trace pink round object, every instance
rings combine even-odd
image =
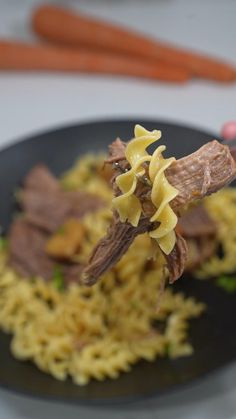
[[[225,140],[230,140],[234,138],[236,138],[236,121],[232,121],[225,123],[222,128],[220,133],[221,137]]]

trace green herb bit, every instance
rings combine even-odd
[[[130,307],[133,309],[138,309],[139,307],[139,303],[136,301],[131,300],[130,303]]]
[[[171,345],[168,341],[165,345],[164,351],[164,355],[167,356],[171,355],[170,354],[171,349]]]
[[[236,292],[236,277],[232,277],[222,276],[216,280],[217,287],[218,286],[225,290],[224,291],[228,293],[232,293]]]
[[[53,286],[59,291],[63,291],[65,287],[63,275],[60,266],[56,265],[53,269],[52,282]]]
[[[65,234],[65,230],[64,226],[61,226],[61,228],[60,226],[56,232],[57,234],[64,235]]]
[[[6,250],[7,246],[8,243],[6,238],[4,237],[0,237],[0,251]]]

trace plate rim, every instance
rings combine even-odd
[[[208,371],[197,377],[189,380],[180,384],[171,385],[167,390],[152,391],[146,394],[137,394],[134,396],[126,396],[114,397],[99,399],[91,398],[88,400],[78,398],[78,400],[73,399],[69,399],[65,397],[60,398],[52,395],[45,395],[28,392],[17,388],[6,385],[0,383],[0,390],[16,396],[28,398],[38,401],[50,402],[54,404],[63,404],[67,406],[79,406],[95,408],[98,407],[105,407],[109,408],[113,406],[117,407],[128,406],[141,403],[145,401],[149,401],[163,397],[168,397],[181,392],[182,391],[191,390],[203,383],[205,384],[209,379],[213,379],[236,362],[236,360],[233,359],[228,361],[225,365],[220,366],[211,371]]]
[[[3,144],[0,148],[0,153],[5,152],[18,145],[35,139],[35,138],[57,132],[82,126],[86,126],[98,124],[103,124],[110,123],[108,124],[133,123],[138,123],[139,119],[142,123],[153,124],[158,123],[196,131],[205,135],[212,136],[212,139],[220,139],[220,135],[212,130],[207,128],[202,128],[196,124],[187,123],[187,124],[177,121],[170,119],[150,117],[139,117],[131,116],[129,117],[112,117],[90,118],[77,121],[73,121],[66,123],[51,125],[50,127],[43,129],[38,129],[32,130],[32,133],[21,134],[19,137],[14,137]],[[9,145],[7,143],[10,141]]]

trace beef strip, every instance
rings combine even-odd
[[[122,139],[118,138],[113,142],[113,143],[108,146],[109,152],[109,158],[105,161],[108,163],[109,163],[117,162],[124,161],[126,165],[127,163],[125,159],[125,154],[126,143],[120,140]]]
[[[216,247],[216,242],[215,238],[216,232],[217,227],[213,220],[211,219],[203,205],[196,205],[189,209],[184,215],[179,218],[177,228],[178,232],[187,240],[188,248],[188,255],[185,270],[191,271],[195,269],[199,266],[212,255]]]
[[[178,194],[175,199],[171,202],[171,206],[174,211],[179,211],[179,209],[193,202],[217,191],[228,184],[233,181],[236,175],[236,164],[227,146],[221,144],[216,140],[207,143],[193,153],[180,159],[174,161],[171,166],[164,172],[170,184],[178,190]],[[119,191],[115,182],[115,178],[123,172],[130,168],[125,156],[126,143],[117,138],[109,147],[109,157],[105,162],[115,164],[113,181],[114,195],[119,195]],[[141,199],[142,203],[146,200],[149,204],[145,212],[147,216],[152,216],[155,209],[150,202],[150,187],[138,182],[137,188],[135,194]],[[123,147],[123,160],[121,152]],[[116,156],[119,160],[116,162]]]
[[[68,285],[74,282],[79,283],[80,283],[80,280],[84,267],[83,265],[76,263],[72,264],[63,264],[59,265],[62,267],[62,273],[65,284]]]
[[[42,164],[38,164],[32,168],[27,174],[24,179],[23,183],[23,187],[27,189],[47,190],[52,192],[54,191],[58,191],[60,188],[59,182],[58,182],[57,178],[53,176],[46,166]]]
[[[236,176],[236,164],[232,156],[228,147],[221,144],[218,141],[214,140],[207,143],[195,152],[185,157],[175,161],[165,172],[166,176],[169,181],[179,192],[176,198],[171,203],[172,208],[177,211],[179,207],[186,206],[197,199],[201,199],[219,190],[231,182]]]
[[[211,219],[203,205],[196,205],[189,209],[179,218],[178,223],[178,232],[185,238],[194,238],[198,237],[215,235],[216,231],[216,225],[212,219]]]
[[[228,147],[220,144],[215,139],[203,146],[198,150],[190,155],[175,161],[166,171],[165,174],[170,184],[178,189],[178,196],[169,204],[177,214],[184,207],[194,201],[215,192],[232,181],[236,176],[236,165],[231,155]],[[142,205],[143,213],[142,217],[138,226],[134,227],[127,223],[121,223],[118,216],[114,210],[113,215],[113,220],[105,237],[101,239],[95,247],[89,259],[84,271],[82,280],[85,284],[90,285],[96,282],[101,274],[118,262],[124,253],[125,253],[136,236],[155,227],[149,220],[154,213],[155,209],[150,200],[151,187],[139,181],[135,193],[139,198]],[[183,239],[181,241],[177,239],[175,247],[169,255],[164,255],[171,273],[169,279],[171,283],[183,273],[187,257],[187,246]],[[115,178],[130,167],[125,158],[125,144],[118,139],[109,146],[110,159],[106,161],[114,165],[113,187],[115,196],[120,193],[115,182]],[[121,158],[123,148],[123,159]]]
[[[192,272],[193,271],[200,266],[205,261],[210,258],[214,252],[216,248],[216,242],[215,237],[211,235],[212,236],[204,236],[196,238],[189,238],[187,239],[188,251],[188,255],[186,263],[185,270],[188,271]]]
[[[47,256],[44,250],[45,244],[47,239],[47,235],[43,231],[38,229],[31,225],[25,220],[22,217],[14,221],[11,225],[8,236],[9,246],[9,262],[11,266],[15,268],[20,275],[30,277],[38,275],[48,280],[52,277],[53,266],[55,262]]]
[[[180,277],[182,275],[187,259],[188,251],[188,247],[186,242],[182,236],[178,233],[176,233],[176,240],[175,245],[173,249],[169,255],[164,255],[167,263],[167,267],[169,271],[169,279],[170,283],[174,282],[175,279]]]
[[[80,264],[63,264],[55,261],[46,254],[45,249],[45,245],[48,238],[47,233],[30,224],[27,220],[22,217],[15,220],[10,227],[8,238],[9,244],[9,265],[13,267],[19,275],[30,278],[31,277],[39,276],[46,280],[50,280],[52,279],[55,266],[59,266],[61,270],[65,285],[75,281],[79,283],[80,276],[84,267]]]
[[[94,211],[104,205],[100,198],[83,192],[65,191],[62,190],[58,181],[44,165],[36,165],[28,174],[23,182],[23,186],[19,194],[19,200],[25,215],[13,222],[9,231],[9,263],[20,275],[28,277],[39,276],[47,280],[52,278],[55,265],[59,265],[61,269],[64,280],[67,283],[79,280],[82,269],[82,265],[70,263],[72,264],[59,263],[48,256],[45,251],[45,245],[49,235],[62,225],[67,218],[81,218],[85,213]]]
[[[100,240],[94,248],[90,257],[89,265],[86,269],[86,273],[88,267],[90,272],[96,272],[96,277],[92,276],[89,276],[90,280],[89,285],[96,283],[99,276],[106,271],[118,261],[117,254],[120,253],[121,243],[122,245],[122,255],[126,252],[136,236],[145,232],[151,227],[151,225],[148,219],[144,217],[141,217],[138,227],[134,228],[130,223],[122,223],[120,222],[118,214],[115,212],[110,226],[109,227],[106,236]]]
[[[97,196],[79,191],[64,191],[62,190],[58,181],[49,171],[44,165],[38,165],[33,168],[26,177],[23,187],[19,194],[20,204],[25,214],[25,218],[32,224],[46,231],[51,232],[55,231],[67,218],[81,218],[85,213],[95,211],[104,205],[103,201]]]

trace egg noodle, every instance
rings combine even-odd
[[[142,210],[141,204],[138,198],[134,195],[139,178],[145,175],[151,184],[151,199],[156,211],[149,221],[159,223],[158,227],[149,233],[150,237],[156,240],[164,253],[169,254],[173,249],[176,240],[174,229],[177,223],[177,216],[171,208],[169,202],[177,196],[178,192],[174,187],[170,185],[165,175],[165,171],[172,163],[175,159],[173,158],[165,159],[162,154],[166,147],[163,145],[156,148],[155,152],[151,155],[146,151],[147,147],[159,140],[161,136],[161,132],[156,130],[149,131],[137,124],[134,131],[135,137],[127,145],[125,152],[125,156],[130,165],[130,170],[116,177],[116,183],[123,194],[113,199],[113,207],[118,211],[121,222],[129,221],[134,227],[138,225]],[[148,171],[145,171],[144,163],[148,163]]]

